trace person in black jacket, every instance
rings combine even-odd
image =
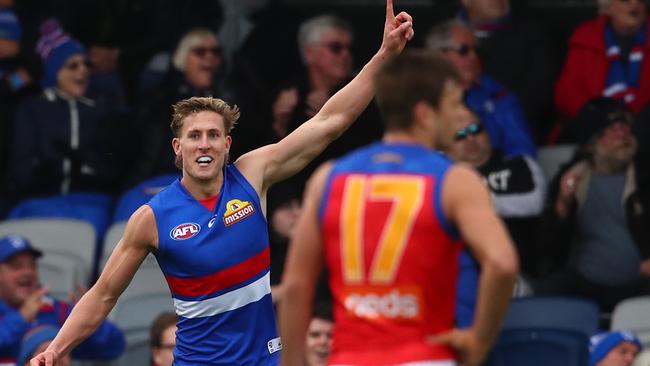
[[[616,102],[610,99],[601,98],[591,102],[581,109],[578,118],[581,144],[573,160],[560,170],[551,184],[545,212],[539,232],[539,246],[542,257],[542,269],[549,275],[534,284],[536,294],[569,294],[589,297],[598,302],[604,311],[611,310],[617,302],[625,298],[650,293],[650,230],[647,224],[650,204],[642,193],[648,187],[639,184],[637,172],[642,170],[634,161],[637,151],[637,141],[631,132],[631,116]]]
[[[17,107],[13,127],[13,139],[9,164],[9,181],[15,196],[22,198],[78,192],[111,192],[116,174],[112,145],[113,127],[111,123],[112,110],[104,99],[92,99],[86,95],[90,72],[90,67],[84,46],[64,32],[57,20],[52,19],[43,23],[37,50],[43,59],[44,78],[40,81],[44,92],[26,100]]]

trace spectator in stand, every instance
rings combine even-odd
[[[22,28],[19,19],[13,10],[14,0],[0,0],[0,219],[4,218],[11,205],[15,203],[10,200],[10,195],[8,191],[8,163],[11,143],[11,125],[14,117],[15,107],[20,99],[25,97],[28,93],[32,92],[32,77],[23,65],[20,56],[22,36]]]
[[[551,183],[545,213],[540,226],[538,251],[544,260],[543,273],[549,275],[534,284],[535,292],[541,294],[568,294],[589,297],[597,301],[603,311],[611,311],[617,302],[625,298],[650,293],[650,229],[647,224],[650,204],[642,192],[650,187],[639,185],[636,170],[643,170],[634,163],[638,143],[630,131],[632,117],[617,102],[610,99],[603,98],[588,103],[581,109],[576,122],[581,132],[579,148],[574,159],[561,169]]]
[[[641,0],[599,0],[601,15],[582,24],[575,30],[569,41],[566,59],[560,76],[555,86],[555,104],[561,118],[572,121],[577,115],[579,110],[590,100],[597,97],[608,97],[620,100],[632,111],[637,112],[650,101],[650,33],[645,2]]]
[[[47,289],[40,287],[36,261],[43,253],[35,248],[24,238],[19,236],[7,236],[0,239],[0,360],[11,363],[15,361],[19,355],[29,357],[21,353],[21,341],[27,333],[23,346],[33,335],[27,334],[31,327],[42,325],[61,326],[69,314],[73,305],[54,299],[47,294]],[[73,358],[86,359],[111,360],[119,357],[125,348],[125,341],[122,332],[115,326],[106,320],[92,336],[78,346],[72,354]],[[36,349],[31,347],[30,355]],[[25,358],[20,365],[30,358]]]
[[[604,332],[593,335],[590,339],[589,349],[590,353],[589,366],[631,366],[642,349],[642,345],[636,335],[627,331],[614,331],[610,332]]]
[[[163,312],[156,317],[150,329],[150,340],[152,360],[152,364],[155,366],[171,366],[174,360],[173,351],[176,344],[175,338],[177,329],[176,324],[178,317],[174,312]]]
[[[29,362],[32,357],[46,349],[49,344],[55,337],[58,332],[59,328],[55,326],[47,325],[40,325],[42,326],[37,326],[27,332],[20,345],[19,355],[16,361],[16,366],[29,366]],[[65,356],[57,364],[57,366],[69,366],[71,362],[70,355]]]
[[[189,31],[181,38],[172,56],[172,65],[162,85],[155,89],[153,93],[138,109],[134,127],[133,139],[126,143],[137,153],[129,156],[136,156],[135,160],[130,164],[131,168],[128,173],[126,183],[129,187],[150,178],[165,174],[177,173],[178,169],[174,164],[174,155],[168,144],[174,136],[168,125],[172,105],[181,100],[195,96],[206,96],[223,97],[222,93],[217,83],[216,77],[221,65],[221,52],[219,42],[214,32],[206,28],[197,28]]]
[[[88,60],[83,46],[64,32],[57,21],[49,20],[42,25],[38,50],[44,61],[43,93],[28,99],[18,107],[13,128],[13,141],[20,142],[11,145],[10,177],[13,189],[20,197],[49,195],[80,191],[111,192],[116,177],[115,168],[111,161],[110,141],[104,140],[110,136],[110,110],[102,100],[91,100],[85,96],[88,84],[89,71]]]
[[[323,366],[327,365],[327,361],[332,348],[332,344],[334,325],[331,304],[327,303],[316,303],[314,306],[313,314],[308,326],[306,338],[305,353],[305,366]]]
[[[536,21],[512,11],[510,0],[461,0],[462,7],[456,18],[469,22],[478,42],[478,52],[484,72],[493,77],[518,97],[525,112],[536,142],[540,144],[544,142],[550,130],[554,112],[553,99],[553,83],[559,70],[559,61],[547,31]]]
[[[490,76],[482,72],[481,62],[476,51],[477,47],[477,41],[471,28],[464,22],[454,19],[434,26],[429,32],[426,38],[426,47],[431,50],[439,52],[454,64],[462,76],[465,90],[465,102],[480,118],[486,129],[493,147],[500,150],[507,156],[525,154],[531,156],[536,156],[536,146],[530,133],[527,120],[517,98]]]
[[[498,214],[503,220],[518,250],[522,273],[531,276],[535,274],[536,261],[534,234],[539,217],[543,211],[546,192],[546,181],[543,171],[535,159],[527,155],[506,156],[499,150],[492,147],[489,137],[481,121],[477,117],[474,121],[467,123],[456,131],[454,141],[447,153],[453,160],[467,163],[476,169],[482,176],[492,195],[492,201]]]
[[[467,163],[476,169],[483,177],[486,184],[490,191],[496,212],[504,222],[516,246],[522,273],[528,277],[536,275],[536,259],[534,233],[540,215],[543,209],[546,190],[546,180],[540,167],[534,159],[526,155],[508,157],[498,150],[492,148],[489,138],[480,120],[476,119],[463,124],[455,133],[454,142],[446,152],[453,160]],[[457,326],[464,328],[472,324],[478,288],[478,263],[467,248],[460,254],[460,270],[457,290],[456,317]]]
[[[327,99],[353,78],[353,57],[352,53],[353,35],[350,25],[344,20],[332,15],[320,15],[303,21],[299,29],[297,41],[305,67],[276,94],[272,109],[273,120],[270,134],[267,143],[276,142],[294,130],[302,123],[316,114]],[[325,161],[342,155],[356,148],[379,139],[383,131],[381,124],[377,122],[381,118],[373,103],[349,130],[332,144],[300,174],[298,179],[304,182],[318,165]]]

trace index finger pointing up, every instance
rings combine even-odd
[[[386,16],[389,20],[390,19],[394,18],[393,4],[393,0],[387,0],[386,5]]]

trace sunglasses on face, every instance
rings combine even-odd
[[[472,45],[465,43],[460,44],[454,47],[449,47],[445,50],[448,51],[453,51],[460,55],[461,56],[466,56],[471,52],[477,53],[476,52],[477,48],[476,45]]]
[[[469,125],[468,126],[458,130],[455,134],[454,139],[457,141],[462,141],[468,138],[468,136],[475,136],[482,132],[484,128],[482,124],[480,123],[473,123]]]
[[[350,51],[350,49],[351,45],[342,43],[340,42],[332,42],[324,45],[324,47],[328,48],[331,52],[337,55],[341,54],[344,50]]]
[[[195,54],[197,56],[202,58],[209,54],[213,56],[217,57],[221,55],[221,48],[216,46],[214,47],[197,47],[192,49],[191,52]]]
[[[88,60],[86,59],[82,61],[74,61],[64,64],[64,66],[63,67],[69,70],[74,71],[83,66],[84,66],[89,69],[92,68],[92,63]]]

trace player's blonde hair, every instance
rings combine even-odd
[[[235,105],[231,106],[226,102],[219,98],[207,97],[190,97],[192,98],[182,100],[173,105],[173,111],[172,120],[170,126],[175,137],[180,137],[185,118],[191,115],[204,111],[212,111],[222,116],[226,134],[230,134],[240,116],[239,108]]]

